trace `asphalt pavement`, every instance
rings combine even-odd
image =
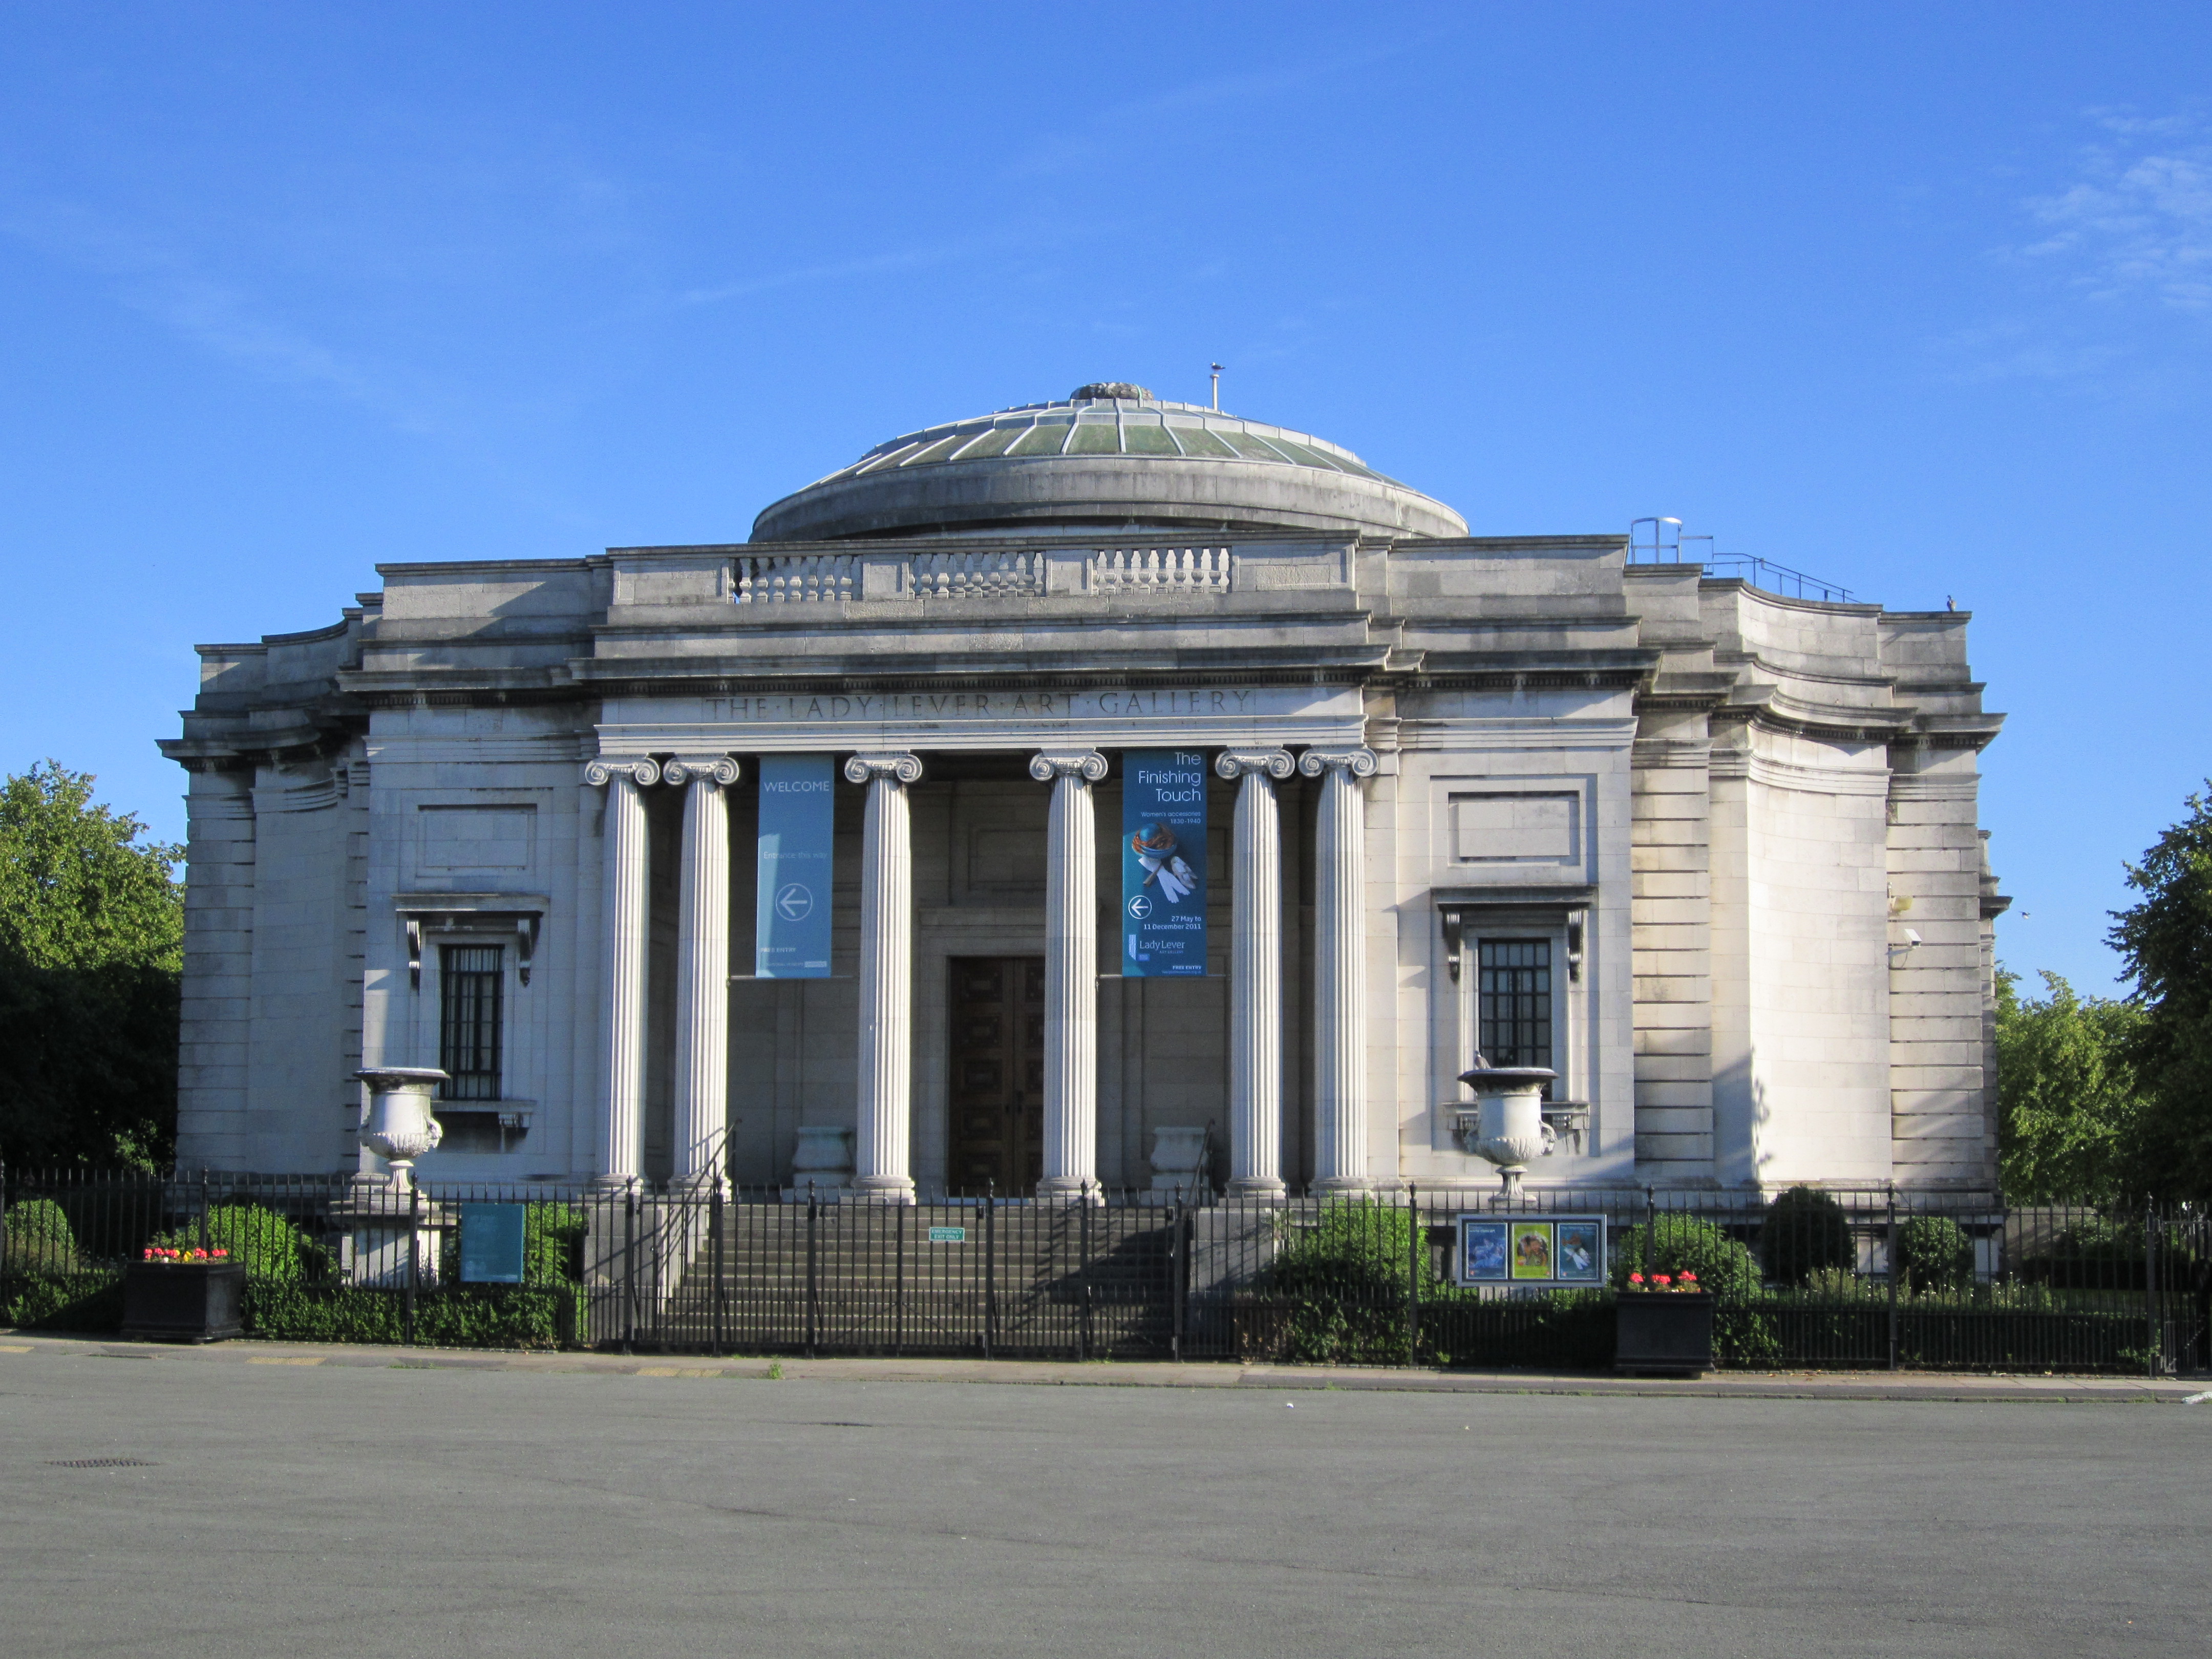
[[[1879,1390],[1779,1377],[1768,1389],[1605,1391],[1522,1377],[1480,1388],[1188,1366],[1179,1387],[1066,1386],[1142,1378],[1123,1367],[975,1368],[630,1360],[600,1363],[236,1344],[206,1352],[0,1336],[0,1650],[10,1655],[733,1655],[1682,1656],[2212,1654],[2212,1404],[2179,1389]]]

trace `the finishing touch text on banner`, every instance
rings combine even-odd
[[[1132,977],[1202,975],[1206,972],[1206,892],[1207,774],[1203,752],[1160,750],[1125,751],[1123,772],[1122,879],[1122,972]]]
[[[756,975],[763,978],[829,977],[831,968],[832,910],[831,894],[834,803],[832,758],[828,755],[763,756],[759,761],[759,822],[757,853]]]

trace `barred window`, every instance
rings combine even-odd
[[[441,1099],[495,1101],[501,1097],[503,946],[450,945],[441,948],[440,1066],[449,1075],[440,1089]]]
[[[1553,1012],[1551,941],[1544,939],[1483,939],[1479,942],[1479,1046],[1485,1059],[1492,1066],[1553,1067]]]

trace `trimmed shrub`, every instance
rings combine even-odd
[[[1255,1289],[1281,1304],[1281,1322],[1262,1339],[1273,1357],[1296,1363],[1404,1364],[1409,1360],[1406,1328],[1408,1259],[1413,1247],[1411,1214],[1403,1207],[1354,1200],[1324,1206],[1312,1227],[1292,1236],[1258,1279]],[[1440,1285],[1427,1265],[1425,1250],[1423,1296]]]
[[[6,1210],[4,1220],[6,1237],[6,1269],[15,1274],[63,1275],[76,1272],[80,1263],[76,1235],[63,1207],[49,1197],[21,1199]]]
[[[1894,1267],[1901,1285],[1916,1293],[1960,1289],[1973,1283],[1975,1261],[1973,1243],[1956,1223],[1945,1216],[1916,1216],[1899,1226],[1897,1241],[1898,1261]]]
[[[339,1285],[249,1279],[243,1303],[246,1334],[263,1340],[398,1345],[404,1338],[404,1297],[395,1291]],[[416,1301],[416,1340],[423,1346],[525,1348],[556,1347],[574,1318],[568,1291],[529,1285],[465,1285],[425,1291]]]
[[[1694,1274],[1698,1283],[1723,1301],[1740,1301],[1756,1296],[1760,1288],[1759,1267],[1748,1248],[1713,1223],[1692,1217],[1661,1215],[1653,1236],[1650,1264],[1651,1272],[1677,1276],[1686,1270]],[[1644,1271],[1644,1227],[1639,1224],[1614,1235],[1611,1241],[1611,1279],[1616,1290],[1626,1284],[1629,1273]]]
[[[70,1331],[113,1331],[120,1327],[123,1312],[122,1281],[119,1273],[111,1271],[59,1274],[11,1275],[0,1280],[0,1327]]]
[[[1823,1270],[1850,1271],[1856,1267],[1856,1254],[1845,1212],[1834,1196],[1810,1187],[1796,1186],[1784,1192],[1771,1204],[1759,1236],[1759,1255],[1768,1279],[1782,1284],[1802,1285]]]
[[[250,1278],[289,1282],[323,1277],[328,1254],[285,1216],[262,1206],[248,1202],[210,1206],[207,1216],[206,1237],[209,1248],[227,1249],[232,1260],[244,1263]],[[184,1224],[156,1237],[152,1243],[165,1248],[195,1249],[201,1243],[201,1228],[197,1217]]]

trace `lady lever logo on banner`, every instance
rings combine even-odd
[[[1122,891],[1125,975],[1133,977],[1203,975],[1206,969],[1206,774],[1204,754],[1194,750],[1127,750],[1124,760]]]
[[[829,977],[831,955],[831,862],[834,837],[834,789],[830,755],[798,755],[761,757],[757,873],[756,975],[762,978]]]

